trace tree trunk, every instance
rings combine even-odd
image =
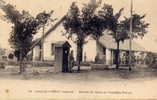
[[[120,59],[119,54],[120,53],[119,46],[119,41],[117,41],[117,47],[115,59],[116,61],[116,69],[120,68],[119,67],[119,63]]]
[[[80,63],[82,62],[83,52],[83,43],[77,43],[77,59],[78,71],[80,71]]]
[[[24,59],[22,55],[22,52],[20,52],[20,56],[19,59],[20,57],[19,62],[20,66],[19,64],[20,70],[19,74],[22,74],[24,71]]]

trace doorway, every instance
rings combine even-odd
[[[69,52],[69,48],[63,48],[63,63],[62,72],[68,72],[69,71],[68,66],[68,61],[69,63],[68,58]]]

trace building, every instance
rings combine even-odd
[[[55,44],[59,41],[68,41],[71,46],[71,50],[75,51],[74,52],[74,57],[76,60],[76,44],[71,40],[69,40],[64,36],[62,34],[60,31],[61,30],[56,29],[56,31],[52,32],[51,33],[51,34],[44,39],[43,48],[43,56],[44,54],[43,59],[46,61],[50,61],[54,60],[54,51],[55,53],[54,48]],[[85,44],[83,48],[83,58],[87,59],[85,60],[88,61],[94,61],[96,54],[96,44],[95,40],[91,39],[91,37],[89,37],[88,38],[87,37],[88,43]],[[41,59],[41,43],[40,43],[34,47],[33,52],[33,60],[37,61]],[[39,39],[37,39],[33,42],[40,40],[40,37]],[[84,57],[85,56],[87,57]]]
[[[112,37],[113,36],[106,34],[104,31],[104,36],[100,37],[101,38],[97,41],[94,40],[90,37],[87,38],[88,41],[89,42],[85,44],[83,48],[83,60],[89,61],[93,61],[97,60],[95,59],[99,54],[99,60],[102,60],[99,62],[111,65],[114,64],[115,60],[115,50],[117,49],[117,45],[115,41]],[[76,58],[76,45],[72,40],[68,40],[65,36],[63,36],[61,32],[57,32],[57,31],[50,34],[44,40],[43,57],[45,61],[50,61],[54,60],[54,48],[55,44],[59,41],[67,41],[69,42],[71,46],[71,49],[72,51],[73,49],[75,58]],[[128,57],[129,51],[129,40],[125,40],[124,42],[120,42],[120,57],[123,58],[125,58],[122,56]],[[146,50],[134,41],[132,41],[132,52],[134,52],[134,55],[137,55],[137,58],[139,56],[141,52],[146,52]],[[41,58],[41,43],[37,44],[33,50],[33,60],[40,60]],[[36,41],[39,39],[35,40]],[[126,57],[125,59],[127,59]]]
[[[107,34],[103,36],[98,40],[97,45],[97,52],[99,56],[100,54],[101,58],[99,59],[104,59],[104,61],[102,61],[106,64],[110,65],[115,64],[115,53],[117,52],[115,52],[117,48],[117,44],[111,35],[107,35]],[[130,41],[128,40],[123,41],[125,42],[120,42],[120,63],[125,64],[130,61],[126,61],[130,58],[128,58],[129,56],[129,50],[130,52],[129,43]],[[147,52],[145,49],[146,48],[144,48],[134,41],[132,41],[132,54],[135,58],[136,59],[142,59],[146,56]]]

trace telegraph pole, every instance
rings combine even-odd
[[[41,61],[44,61],[44,37],[41,42]],[[42,36],[43,38],[45,31],[45,25],[43,25],[43,30],[42,34],[43,32]]]
[[[129,55],[129,69],[131,72],[132,62],[132,39],[133,31],[132,33],[133,29],[132,22],[133,8],[133,0],[131,0],[131,4],[130,15],[130,34],[129,47],[130,50]]]

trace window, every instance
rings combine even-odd
[[[51,45],[51,55],[54,55],[55,53],[55,44],[53,42]]]

